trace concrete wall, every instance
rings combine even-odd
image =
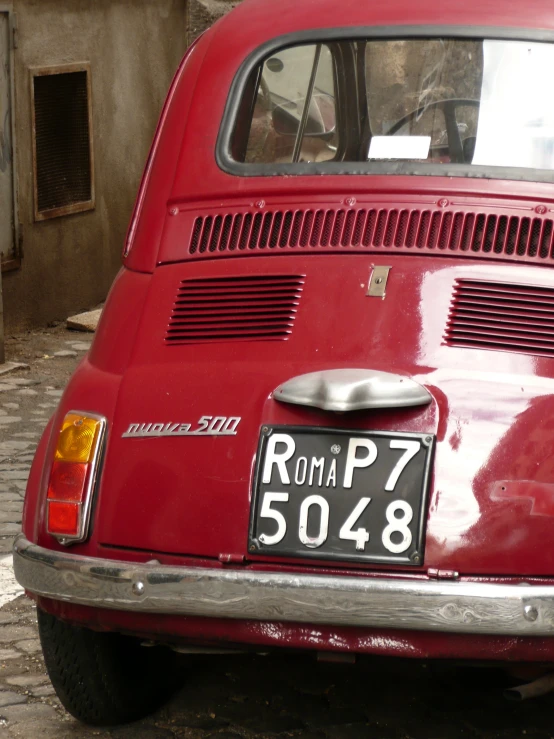
[[[200,34],[226,13],[239,4],[242,0],[189,0],[188,7],[188,12],[187,35],[189,44]]]
[[[142,171],[159,114],[173,74],[187,46],[186,19],[186,0],[12,0],[18,26],[18,47],[15,53],[16,168],[18,177],[18,198],[23,254],[21,269],[3,274],[4,317],[6,332],[10,333],[64,319],[71,313],[92,307],[104,299],[119,265],[122,246]],[[95,166],[96,210],[35,223],[33,219],[33,202],[30,67],[85,62],[91,63],[93,132]]]

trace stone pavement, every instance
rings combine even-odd
[[[56,405],[68,377],[90,342],[89,336],[58,328],[9,340],[9,359],[30,363],[31,369],[0,377],[0,739],[109,739],[249,739],[301,737],[305,739],[472,739],[554,739],[554,695],[521,704],[509,703],[502,698],[502,690],[515,682],[500,670],[403,660],[367,658],[354,665],[318,664],[312,656],[282,654],[263,657],[250,655],[185,657],[189,678],[181,689],[160,712],[137,724],[105,730],[83,727],[65,712],[54,695],[40,654],[33,603],[18,593],[11,577],[9,554],[14,534],[19,531],[25,483],[38,437]]]

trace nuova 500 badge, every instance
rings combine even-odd
[[[126,432],[122,434],[122,438],[178,436],[231,436],[237,434],[237,429],[242,417],[206,416],[200,418],[194,428],[192,424],[179,422],[157,423],[131,423]]]

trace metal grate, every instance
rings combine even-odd
[[[88,84],[87,71],[73,71],[64,73],[40,74],[33,76],[34,113],[36,200],[36,209],[39,214],[92,200],[92,179]]]
[[[453,256],[489,256],[535,262],[554,259],[554,223],[550,218],[419,209],[391,209],[385,208],[322,209],[249,211],[197,217],[194,222],[189,247],[189,255],[211,257],[223,253],[279,252],[283,250],[349,250],[378,249],[393,251],[398,249],[447,254]]]
[[[491,349],[554,357],[554,288],[495,282],[488,282],[465,279],[458,279],[455,286],[445,337],[448,345],[482,349]]]
[[[304,276],[292,275],[263,275],[259,276],[243,276],[224,278],[207,278],[183,280],[178,290],[165,341],[173,344],[242,341],[286,340],[291,334],[304,284]]]

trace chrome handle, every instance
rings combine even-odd
[[[375,370],[347,368],[343,369],[326,370],[297,376],[280,385],[274,392],[274,398],[282,402],[315,407],[328,411],[343,412],[365,409],[408,407],[429,404],[432,399],[431,394],[422,386],[408,377]]]

